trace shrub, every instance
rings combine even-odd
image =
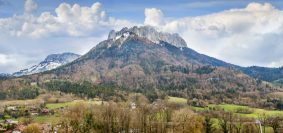
[[[41,130],[38,124],[31,124],[27,126],[23,131],[23,133],[41,133]]]

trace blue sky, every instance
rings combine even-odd
[[[112,0],[102,0],[98,1],[90,0],[0,0],[0,72],[13,72],[33,65],[41,61],[49,54],[55,53],[70,52],[81,54],[85,53],[99,42],[106,39],[108,32],[112,29],[118,30],[125,26],[130,27],[136,25],[149,25],[154,27],[160,31],[180,34],[186,41],[189,47],[201,53],[218,58],[224,61],[244,66],[258,65],[259,66],[278,67],[283,65],[283,38],[283,1],[275,0],[200,0]]]
[[[176,17],[195,16],[204,15],[229,9],[234,8],[244,8],[248,4],[252,2],[256,2],[263,3],[267,2],[272,4],[274,6],[279,9],[283,9],[283,1],[277,0],[216,0],[101,0],[97,1],[93,0],[34,0],[38,5],[38,9],[34,14],[39,14],[44,11],[49,11],[53,13],[55,8],[59,5],[64,2],[71,4],[79,4],[82,6],[87,6],[91,5],[96,2],[100,2],[103,6],[103,8],[107,11],[109,15],[121,18],[143,22],[144,18],[144,12],[143,14],[144,9],[152,7],[160,9],[167,15],[172,17]],[[22,14],[24,7],[23,7],[25,0],[0,0],[0,17],[7,17],[16,14]]]

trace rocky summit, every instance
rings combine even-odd
[[[131,28],[129,28],[125,27],[119,31],[113,31],[115,30],[110,31],[109,36],[108,34],[108,39],[118,40],[120,37],[126,37],[127,35],[134,34],[140,37],[146,38],[147,39],[157,44],[158,44],[162,41],[167,42],[177,47],[187,47],[187,45],[184,39],[182,39],[177,33],[173,34],[161,32],[159,32],[152,27],[148,26],[141,26],[139,27],[135,26]]]

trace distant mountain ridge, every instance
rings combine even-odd
[[[2,79],[6,79],[12,77],[12,75],[7,73],[0,73],[0,81]]]
[[[0,73],[0,76],[3,77],[12,76],[10,74],[6,73]]]
[[[276,68],[272,68],[256,66],[252,66],[250,67],[246,67],[242,68],[242,71],[248,75],[255,78],[266,81],[271,82],[277,82],[279,81],[282,85],[283,81],[282,83],[283,77],[283,67]]]
[[[66,64],[71,62],[80,57],[80,55],[72,53],[65,52],[67,53],[57,54],[52,54],[47,56],[43,61],[38,64],[26,69],[21,70],[12,74],[12,76],[18,77],[19,76],[28,75],[36,73],[38,73],[54,69],[58,67]]]

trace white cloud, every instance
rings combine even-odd
[[[27,14],[30,14],[31,13],[35,10],[37,9],[37,5],[34,1],[33,3],[33,0],[26,0],[24,10],[26,11],[23,11]]]
[[[26,0],[25,7],[25,13],[22,15],[15,16],[8,18],[1,18],[0,21],[1,32],[0,35],[8,35],[21,37],[22,36],[34,37],[36,38],[57,36],[71,36],[76,37],[100,35],[102,31],[108,31],[111,29],[115,29],[134,25],[134,23],[126,20],[122,20],[113,18],[108,16],[106,12],[102,9],[101,5],[98,1],[89,7],[85,6],[81,6],[77,4],[72,5],[65,3],[60,4],[55,10],[55,15],[49,12],[42,12],[39,16],[35,16],[30,13],[37,8],[37,4],[30,0]]]
[[[27,60],[18,60],[19,58],[24,59],[23,56],[19,55],[11,54],[0,54],[0,71],[1,69],[0,73],[3,72],[13,71],[16,67],[17,69],[22,68],[18,65],[20,64],[24,64],[28,62],[24,62]]]
[[[162,24],[163,24],[163,14],[161,10],[154,8],[146,8],[145,11],[145,19],[144,23],[145,25],[158,26]]]
[[[9,60],[8,60],[6,55],[2,54],[0,54],[0,64],[5,64],[9,62]]]
[[[77,4],[72,5],[65,3],[60,4],[55,10],[55,12],[43,12],[38,15],[34,15],[33,11],[37,9],[37,4],[30,0],[26,0],[23,13],[22,15],[16,15],[5,18],[0,18],[0,72],[13,72],[28,67],[41,61],[49,54],[67,52],[72,52],[80,54],[84,54],[99,42],[106,38],[108,33],[112,29],[116,30],[128,26],[137,25],[134,23],[126,20],[118,19],[107,15],[107,14],[102,8],[101,3],[97,2],[90,6],[81,6]]]
[[[282,66],[283,54],[282,49],[283,51],[283,12],[275,8],[270,3],[259,4],[261,3],[250,3],[246,8],[240,9],[233,9],[203,16],[192,17],[176,18],[175,19],[163,17],[158,20],[155,20],[158,24],[145,23],[156,27],[163,31],[179,33],[187,42],[189,47],[194,49],[202,53],[207,54],[232,63],[247,66],[251,65],[272,66]],[[160,10],[156,9],[154,10],[158,10],[159,14],[163,14]],[[146,14],[146,20],[150,18]]]

